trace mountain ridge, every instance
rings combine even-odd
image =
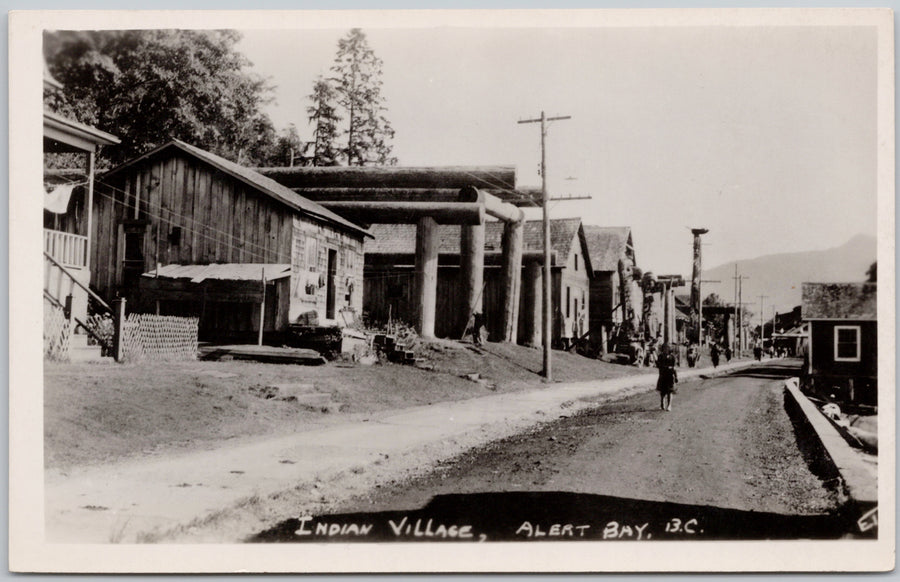
[[[858,234],[843,244],[826,249],[777,253],[729,262],[703,271],[703,279],[717,279],[722,282],[704,284],[702,291],[704,297],[714,292],[726,303],[734,302],[734,272],[737,264],[739,274],[748,278],[743,280],[742,298],[748,309],[759,315],[759,295],[768,295],[764,299],[764,318],[772,318],[772,305],[780,312],[787,311],[801,303],[801,283],[806,282],[865,282],[867,269],[877,259],[877,238],[870,235]]]

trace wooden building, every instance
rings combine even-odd
[[[262,314],[267,332],[281,331],[299,319],[309,320],[312,313],[319,323],[341,325],[362,310],[363,239],[369,235],[365,229],[256,172],[176,139],[108,172],[98,181],[94,205],[94,244],[91,249],[95,288],[105,297],[126,296],[131,310],[201,316],[201,339],[231,341],[256,339]],[[219,265],[212,269],[184,269],[184,266]],[[285,266],[290,272],[285,282]]]
[[[414,322],[416,289],[414,259],[416,228],[412,225],[393,224],[372,226],[374,239],[367,241],[365,249],[365,272],[364,311],[372,322],[385,322],[389,320]],[[551,261],[553,276],[553,340],[558,343],[566,321],[570,327],[581,319],[585,332],[589,315],[588,298],[591,267],[580,219],[551,220]],[[435,333],[438,337],[461,338],[470,310],[461,288],[460,252],[462,247],[461,227],[452,225],[440,225],[437,230],[438,266]],[[526,221],[523,228],[522,281],[521,297],[517,311],[517,338],[520,344],[541,345],[542,262],[542,221]],[[479,293],[489,339],[496,340],[504,337],[504,315],[503,237],[505,226],[502,222],[486,222],[484,232],[484,277]]]
[[[48,111],[43,113],[43,154],[82,154],[84,159],[83,169],[61,171],[45,169],[44,182],[52,190],[45,193],[43,218],[44,262],[44,298],[53,305],[63,305],[71,295],[73,316],[82,323],[87,321],[88,303],[88,290],[92,284],[92,264],[89,250],[95,247],[94,235],[96,224],[92,209],[96,203],[94,195],[94,166],[96,153],[101,146],[113,146],[120,143],[118,138],[94,128]],[[45,83],[58,88],[56,82],[45,77]]]
[[[878,361],[877,338],[877,283],[802,283],[802,317],[809,325],[809,337],[806,370],[813,390],[829,396],[832,394],[845,401],[877,405],[877,377]]]
[[[641,292],[638,284],[633,280],[623,282],[620,273],[620,261],[629,266],[637,265],[630,227],[604,227],[585,224],[584,230],[593,270],[593,276],[590,283],[590,320],[589,325],[592,343],[601,347],[603,351],[609,350],[608,341],[612,336],[615,328],[622,324],[626,316],[626,307],[623,302],[623,284],[631,285],[632,289],[631,297],[639,297]]]

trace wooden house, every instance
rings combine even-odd
[[[371,230],[374,238],[365,243],[365,273],[364,310],[371,322],[382,323],[388,321],[412,321],[415,316],[415,298],[414,255],[416,240],[415,225],[391,224],[375,224]],[[551,254],[553,310],[553,341],[559,342],[566,322],[571,326],[580,319],[587,326],[591,268],[580,219],[551,220]],[[438,246],[437,315],[435,333],[438,337],[461,338],[469,314],[461,293],[460,268],[461,228],[454,225],[440,225],[437,230]],[[522,287],[518,311],[517,337],[520,344],[539,345],[541,341],[542,261],[542,221],[526,221],[523,228]],[[502,337],[502,241],[504,226],[502,222],[486,222],[485,229],[484,277],[481,298],[489,340]]]
[[[96,153],[100,147],[118,144],[119,138],[46,110],[43,115],[43,154],[81,154],[84,158],[84,169],[66,170],[45,170],[44,181],[50,192],[45,191],[43,219],[44,263],[44,298],[53,305],[63,305],[71,295],[71,308],[76,320],[86,323],[88,308],[88,290],[92,284],[92,265],[89,250],[95,246],[93,236],[96,220],[93,215],[94,187],[94,168]],[[55,81],[49,82],[45,72],[45,83],[55,87]]]
[[[809,339],[805,371],[814,390],[827,396],[834,395],[841,400],[877,405],[877,372],[878,366],[877,333],[877,283],[802,283],[802,317],[809,325]]]
[[[592,342],[605,350],[610,347],[606,344],[613,334],[613,330],[623,322],[626,316],[626,307],[622,300],[623,292],[622,285],[626,284],[632,287],[631,297],[638,298],[641,292],[638,285],[634,280],[622,281],[620,261],[630,270],[636,263],[630,227],[606,227],[586,225],[584,229],[593,272],[593,276],[590,283],[590,320],[589,324]]]
[[[266,333],[284,331],[291,322],[300,321],[339,325],[356,317],[362,308],[363,241],[368,231],[252,170],[185,143],[175,140],[109,171],[98,181],[94,203],[94,244],[91,249],[95,288],[106,298],[126,297],[131,310],[200,316],[200,339],[212,341],[255,341],[263,319]]]

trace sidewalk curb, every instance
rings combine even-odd
[[[784,385],[787,401],[806,426],[811,429],[825,453],[825,460],[836,473],[839,479],[841,493],[846,496],[847,504],[861,515],[858,525],[863,532],[872,527],[866,519],[870,513],[877,510],[878,497],[877,482],[873,479],[869,468],[826,417],[819,410],[800,390],[797,377],[785,381]]]

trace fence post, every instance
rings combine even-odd
[[[65,297],[64,306],[64,315],[70,326],[72,325],[73,313],[73,296],[71,293]]]
[[[123,343],[123,329],[125,321],[125,315],[126,299],[120,298],[113,301],[115,324],[115,329],[113,345],[113,354],[115,361],[122,362],[124,356]]]

